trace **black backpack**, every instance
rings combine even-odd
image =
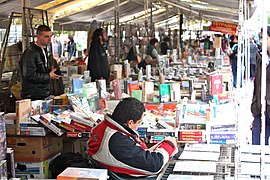
[[[50,168],[52,178],[54,178],[56,179],[58,175],[64,171],[67,167],[73,167],[88,168],[90,167],[89,162],[89,161],[80,154],[78,153],[65,153],[58,156],[53,160],[51,161],[49,165],[49,170]]]

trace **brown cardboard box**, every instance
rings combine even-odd
[[[7,146],[14,149],[14,156],[15,162],[39,162],[44,161],[52,157],[62,151],[63,147],[62,138],[42,137],[8,137],[7,140]]]

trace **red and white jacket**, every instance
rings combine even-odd
[[[96,126],[92,131],[92,135],[88,143],[88,152],[91,157],[101,165],[105,168],[116,173],[129,175],[132,176],[145,176],[158,174],[169,160],[176,148],[172,143],[168,141],[164,141],[161,143],[152,151],[148,149],[143,141],[139,138],[138,134],[125,125],[121,125],[116,122],[108,116],[105,116],[105,120]]]

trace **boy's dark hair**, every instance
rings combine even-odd
[[[84,49],[83,52],[86,53],[87,51],[87,49]]]
[[[150,44],[153,45],[159,41],[155,38],[153,38],[150,40]]]
[[[125,98],[121,101],[119,103],[116,107],[112,115],[112,119],[121,124],[127,123],[129,120],[133,120],[135,124],[138,120],[140,120],[142,116],[142,115],[145,111],[145,108],[142,102],[134,98],[130,97],[129,98]]]
[[[47,26],[45,25],[40,25],[39,27],[38,25],[37,31],[37,35],[41,35],[43,31],[47,31],[47,32],[52,30]]]

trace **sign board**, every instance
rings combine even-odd
[[[236,34],[237,26],[236,24],[232,24],[223,22],[219,22],[213,21],[210,27],[209,28],[210,31],[214,31],[223,33],[228,34]]]

